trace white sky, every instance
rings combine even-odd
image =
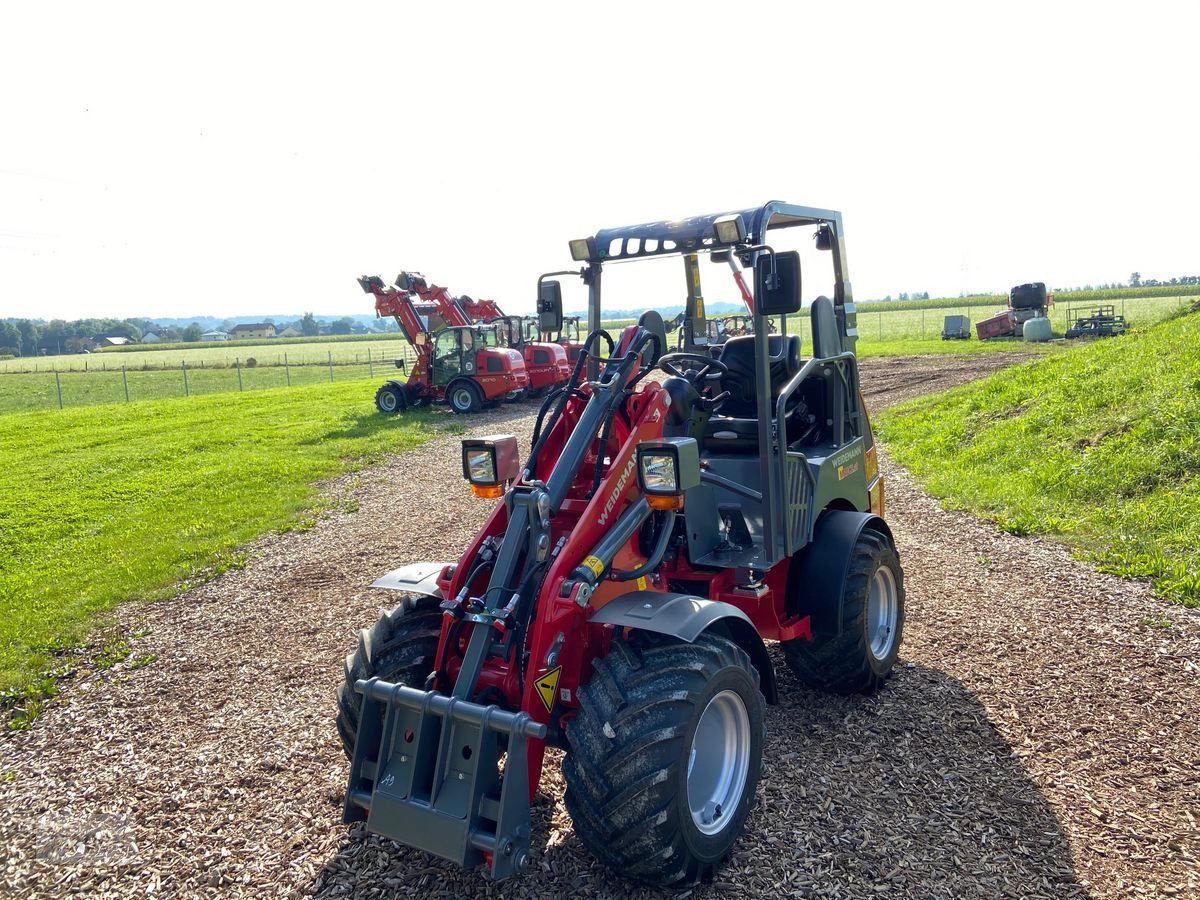
[[[538,273],[571,266],[566,240],[607,227],[749,206],[773,199],[843,210],[852,280],[858,299],[908,292],[1002,291],[1016,283],[1039,279],[1055,286],[1200,273],[1200,120],[1195,109],[1200,70],[1193,52],[1200,7],[1183,3],[699,3],[509,4],[8,3],[0,11],[0,316],[59,317],[370,313],[355,277],[414,269],[455,292],[494,298],[515,312],[531,309]],[[663,304],[683,302],[682,273],[664,289]]]

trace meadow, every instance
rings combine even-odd
[[[1200,442],[1195,425],[1200,416],[1200,313],[1195,311],[1115,339],[1073,344],[1048,357],[1010,369],[936,397],[924,398],[885,411],[876,425],[891,454],[947,505],[994,520],[1005,530],[1021,534],[1046,534],[1063,540],[1105,572],[1151,579],[1159,595],[1192,606],[1200,606]]]
[[[168,596],[242,561],[239,548],[266,532],[302,526],[313,518],[320,480],[364,466],[429,439],[438,413],[413,413],[400,417],[382,417],[374,409],[370,382],[359,381],[283,389],[81,407],[65,415],[59,411],[0,414],[0,671],[0,698],[15,706],[32,679],[87,636],[107,611],[120,601]]]

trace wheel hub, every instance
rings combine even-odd
[[[687,777],[687,797],[692,820],[698,830],[707,835],[716,834],[728,825],[744,791],[749,769],[751,741],[749,716],[741,697],[733,691],[726,690],[715,695],[706,706],[697,726],[689,753]]]
[[[868,650],[876,660],[885,660],[892,650],[896,634],[896,625],[899,607],[897,586],[894,575],[890,569],[881,565],[874,573],[870,584],[866,620]]]

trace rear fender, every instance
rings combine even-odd
[[[760,689],[768,703],[778,703],[778,691],[774,669],[765,645],[749,617],[741,610],[730,604],[686,594],[650,591],[634,591],[620,596],[609,602],[591,617],[590,623],[638,629],[671,636],[692,643],[703,632],[712,631],[724,634],[747,652],[760,677]]]
[[[396,569],[384,575],[370,585],[374,588],[402,591],[444,599],[443,593],[436,583],[439,575],[449,563],[426,562],[412,564]]]
[[[792,616],[810,616],[813,636],[826,637],[840,635],[843,627],[843,594],[854,548],[861,533],[868,528],[881,534],[894,544],[892,533],[884,520],[873,514],[842,510],[827,510],[817,519],[812,541],[794,555],[791,564],[787,591],[788,613]]]

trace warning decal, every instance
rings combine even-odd
[[[549,714],[552,710],[555,699],[555,695],[562,668],[558,666],[536,680],[535,686]]]

